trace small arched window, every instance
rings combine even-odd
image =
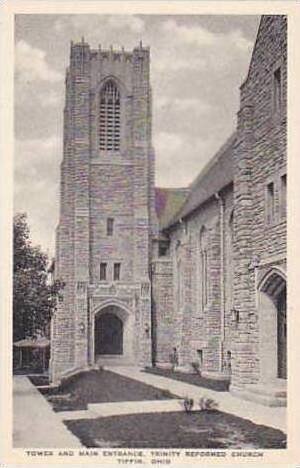
[[[113,81],[109,79],[102,88],[100,95],[100,106],[99,129],[99,144],[100,150],[111,151],[119,151],[120,147],[120,93],[117,87]]]

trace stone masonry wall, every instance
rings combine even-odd
[[[107,293],[113,282],[113,262],[121,262],[121,279],[126,300],[131,304],[129,324],[134,323],[135,333],[133,334],[136,364],[149,364],[151,360],[151,333],[144,331],[151,328],[151,311],[149,273],[151,257],[151,237],[157,223],[154,214],[154,155],[151,143],[151,93],[149,81],[149,49],[140,46],[132,52],[93,50],[83,41],[77,44],[71,44],[70,66],[66,78],[66,100],[64,122],[64,153],[61,169],[60,216],[57,239],[56,275],[65,281],[64,297],[57,310],[53,321],[51,370],[54,381],[67,371],[83,368],[93,363],[90,315],[89,306],[93,292],[91,285],[100,286],[99,270],[101,260],[108,263],[105,295],[103,299],[108,300]],[[119,89],[121,100],[121,131],[120,152],[99,151],[99,93],[106,79],[113,79]],[[114,218],[114,236],[107,236],[106,225],[108,217]]]
[[[170,355],[174,346],[176,346],[175,339],[175,327],[176,325],[174,309],[173,286],[173,270],[172,259],[168,257],[163,257],[154,261],[152,267],[152,312],[154,336],[153,357],[154,361],[158,366],[163,365],[170,364]]]
[[[285,211],[280,207],[281,189],[281,177],[286,171],[286,62],[287,58],[286,45],[286,17],[273,15],[262,17],[256,44],[253,53],[248,76],[241,89],[241,104],[238,121],[238,133],[235,154],[234,203],[235,207],[234,226],[234,254],[236,266],[234,284],[234,307],[239,311],[240,319],[235,335],[232,387],[235,388],[258,382],[260,375],[259,346],[259,310],[257,310],[257,277],[260,269],[266,270],[266,264],[270,271],[275,264],[284,265],[286,253],[286,222]],[[272,221],[267,220],[267,186],[270,182],[274,182],[274,205]],[[281,70],[280,85],[281,102],[279,110],[274,108],[275,90],[274,73],[279,66]]]
[[[233,205],[233,192],[231,186],[222,191],[220,195],[223,203],[223,217],[221,223],[220,199],[213,197],[199,207],[195,213],[176,226],[170,233],[170,259],[161,260],[164,270],[160,264],[159,270],[164,272],[163,277],[156,275],[153,282],[157,328],[157,348],[167,358],[173,346],[178,348],[180,366],[190,370],[192,362],[199,362],[201,351],[203,360],[202,369],[208,372],[218,372],[223,371],[221,324],[221,314],[224,314],[224,336],[223,351],[231,350],[231,304],[230,297],[232,289],[232,262],[232,251],[227,249],[228,223],[232,215]],[[203,308],[202,301],[201,280],[202,282],[200,235],[204,227],[207,231],[208,245],[208,304]],[[178,282],[177,259],[178,253],[181,260],[181,283],[180,288],[182,296],[181,301],[178,294]],[[167,307],[162,312],[160,302],[164,303],[167,297]],[[163,360],[158,352],[157,359],[158,363]],[[223,265],[221,261],[221,250],[223,255]],[[166,268],[169,274],[164,277]],[[171,286],[169,294],[166,288]],[[223,244],[223,250],[221,246],[221,236]],[[167,321],[163,318],[167,313]],[[168,341],[163,341],[167,335]],[[170,337],[174,340],[170,344]],[[163,280],[163,286],[159,285]],[[162,291],[166,298],[162,297]]]

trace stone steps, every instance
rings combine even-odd
[[[267,406],[274,407],[283,407],[287,406],[287,394],[286,381],[280,381],[278,378],[278,381],[267,383],[263,383],[263,382],[246,386],[245,389],[230,388],[230,392],[234,395],[245,399],[249,401],[253,401]]]
[[[123,357],[123,356],[110,355],[107,355],[103,356],[98,356],[96,362],[97,366],[105,367],[108,366],[113,366],[111,367],[120,366],[129,366],[133,365],[132,361],[128,358]]]

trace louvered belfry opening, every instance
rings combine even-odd
[[[120,151],[120,94],[118,88],[112,80],[108,80],[101,91],[100,100],[99,144],[100,150],[111,151]]]

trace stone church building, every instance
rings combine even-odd
[[[155,160],[151,131],[151,91],[149,71],[149,49],[141,45],[132,51],[94,50],[85,42],[71,44],[70,64],[66,74],[66,96],[64,112],[64,146],[61,166],[60,213],[56,245],[55,276],[64,280],[66,284],[52,321],[50,375],[54,382],[71,373],[97,365],[169,366],[171,352],[175,346],[179,357],[179,370],[188,371],[197,365],[205,377],[230,379],[230,391],[234,394],[270,405],[284,405],[286,400],[287,356],[286,287],[286,151],[287,25],[285,16],[262,16],[247,76],[240,89],[240,104],[236,130],[188,188],[175,189],[156,188],[154,180]]]

